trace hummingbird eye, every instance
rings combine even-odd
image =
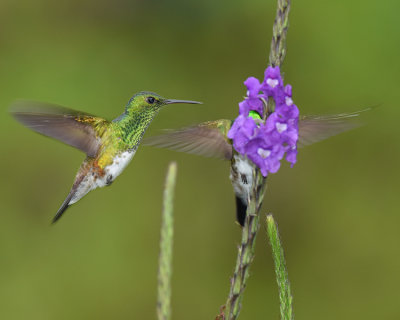
[[[150,97],[147,98],[147,102],[150,104],[152,104],[157,100],[155,98],[150,96]]]

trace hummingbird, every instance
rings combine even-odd
[[[237,152],[233,147],[232,142],[227,135],[234,121],[226,119],[220,119],[220,120],[204,122],[196,125],[176,130],[167,130],[164,134],[156,136],[145,138],[142,145],[146,145],[209,157],[213,157],[225,160],[230,161],[230,179],[234,190],[236,203],[236,220],[242,226],[244,226],[249,197],[253,186],[253,167],[247,160],[245,156]],[[299,121],[299,132],[298,147],[303,147],[328,138],[334,135],[347,131],[360,125],[360,123],[353,120],[366,109],[358,112],[337,114],[329,115],[320,115],[300,116]]]
[[[125,110],[120,116],[111,121],[86,113],[51,104],[23,101],[17,102],[11,107],[11,112],[15,119],[27,127],[43,135],[57,139],[86,153],[86,157],[79,169],[69,193],[52,220],[53,224],[61,217],[67,208],[78,201],[89,192],[97,188],[108,186],[117,178],[130,162],[135,154],[146,130],[161,108],[167,105],[176,103],[199,104],[201,102],[185,100],[166,99],[155,93],[142,91],[134,95],[126,105]]]

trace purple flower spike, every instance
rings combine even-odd
[[[257,78],[249,77],[244,83],[248,90],[246,99],[239,103],[239,115],[234,122],[228,134],[228,138],[233,140],[233,146],[237,152],[245,155],[259,167],[262,174],[266,176],[270,173],[275,173],[279,170],[281,161],[286,153],[286,159],[293,166],[297,160],[297,151],[298,129],[299,111],[292,99],[292,88],[289,84],[284,87],[282,78],[279,67],[268,67],[265,72],[265,78],[261,84]],[[275,111],[270,114],[264,123],[262,120],[263,110],[262,98],[267,102],[269,98],[275,99]]]

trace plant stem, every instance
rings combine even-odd
[[[254,258],[254,252],[257,232],[259,227],[259,218],[258,214],[264,195],[265,185],[265,180],[257,169],[255,173],[256,188],[250,198],[249,205],[247,209],[245,224],[242,231],[242,236],[241,243],[238,248],[238,254],[234,273],[231,281],[231,285],[225,311],[225,318],[231,320],[235,319],[238,317],[241,307],[241,302],[243,298],[243,292],[246,286],[249,275],[249,267]]]
[[[292,302],[292,298],[289,280],[285,261],[283,248],[281,244],[277,225],[274,220],[272,214],[268,214],[266,218],[267,228],[267,232],[272,250],[278,287],[279,291],[280,304],[281,320],[290,320],[294,319],[293,313]]]
[[[290,0],[277,0],[277,11],[276,16],[273,27],[273,34],[271,44],[269,59],[269,64],[273,66],[281,66],[285,57],[286,53],[286,38],[289,22]]]
[[[157,315],[159,320],[166,320],[170,319],[171,311],[171,285],[172,263],[173,237],[173,201],[175,184],[176,180],[177,166],[175,162],[171,162],[169,166],[165,183],[161,230],[160,247],[158,281]]]
[[[231,287],[227,304],[226,314],[228,319],[236,319],[239,313],[241,306],[242,294],[245,288],[247,280],[249,276],[249,268],[254,256],[255,240],[259,224],[257,215],[248,216],[247,223],[251,232],[250,233],[244,232],[242,234],[242,241],[238,248],[238,255],[235,270],[231,282]]]
[[[217,318],[224,318],[230,320],[237,319],[241,308],[241,302],[243,298],[243,293],[246,286],[249,275],[249,267],[254,258],[254,251],[257,231],[259,226],[259,210],[262,204],[264,193],[266,186],[266,180],[261,174],[259,170],[253,164],[253,180],[254,182],[247,209],[245,224],[242,230],[242,236],[241,243],[238,248],[238,253],[234,273],[231,279],[231,285],[228,298],[225,307],[224,315],[217,316]],[[269,64],[273,66],[281,66],[286,53],[286,37],[288,26],[288,16],[290,9],[290,0],[278,0],[277,5],[277,12],[273,27],[273,34],[270,51],[269,60]],[[264,111],[264,122],[269,114]],[[252,165],[251,161],[247,161]]]

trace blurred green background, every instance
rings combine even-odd
[[[0,188],[0,319],[155,319],[156,283],[162,192],[167,164],[172,160],[179,162],[175,207],[175,231],[173,289],[173,319],[213,319],[226,299],[241,231],[234,222],[234,200],[228,176],[228,164],[221,161],[144,147],[139,150],[130,166],[111,187],[96,190],[70,209],[59,223],[50,227],[50,221],[66,195],[84,155],[70,147],[31,132],[14,121],[8,113],[8,106],[17,98],[51,102],[90,112],[111,119],[120,114],[131,95],[142,90],[151,90],[170,98],[201,100],[205,105],[177,105],[164,109],[150,127],[150,134],[165,128],[175,128],[213,119],[236,117],[238,103],[246,92],[242,82],[249,76],[262,77],[267,61],[276,1],[181,1],[101,1],[1,0],[0,5],[0,125],[2,182]],[[293,1],[288,38],[288,53],[283,68],[286,82],[293,85],[295,101],[304,115],[353,111],[377,104],[382,106],[366,115],[368,125],[301,150],[293,170],[286,163],[280,172],[270,176],[263,212],[273,212],[278,223],[285,248],[297,319],[399,319],[400,253],[399,177],[400,143],[399,115],[400,29],[398,21],[400,1],[325,1]],[[279,315],[278,297],[270,251],[262,225],[250,281],[244,298],[241,319],[277,319]]]

